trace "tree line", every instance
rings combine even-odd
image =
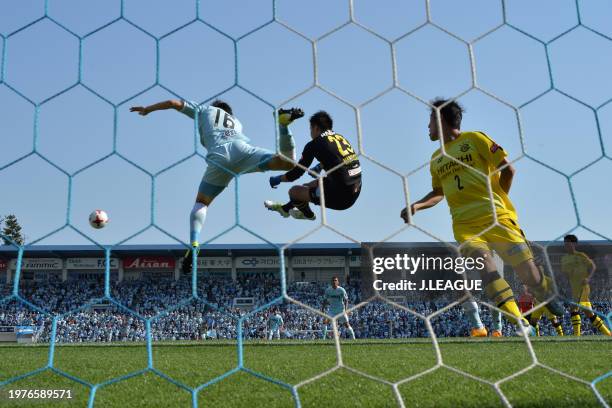
[[[22,231],[22,228],[15,215],[14,214],[10,214],[5,216],[0,216],[0,225],[1,233],[0,238],[4,245],[13,245],[13,243],[20,245],[24,245],[25,241],[25,237]]]

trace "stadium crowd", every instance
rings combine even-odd
[[[49,341],[52,317],[57,316],[57,341],[72,343],[87,342],[142,341],[146,339],[146,319],[151,318],[151,332],[154,340],[236,339],[238,320],[243,316],[243,333],[246,339],[265,338],[268,330],[268,318],[275,309],[279,310],[284,321],[283,334],[285,338],[320,339],[324,323],[329,324],[323,316],[299,305],[285,300],[255,313],[234,307],[234,299],[238,297],[253,298],[255,306],[265,305],[280,296],[280,282],[270,276],[243,276],[236,280],[206,277],[198,280],[199,300],[191,299],[191,280],[187,278],[177,281],[142,280],[111,283],[112,302],[103,298],[103,283],[94,281],[53,281],[21,287],[20,294],[24,299],[47,312],[45,314],[14,300],[0,305],[0,326],[40,326],[37,342]],[[357,338],[397,338],[428,337],[429,333],[423,320],[408,311],[375,299],[350,312],[349,318]],[[468,336],[470,326],[460,306],[455,306],[431,319],[432,327],[438,337]],[[328,284],[299,282],[288,285],[287,292],[289,297],[320,311],[324,291]],[[405,307],[422,315],[428,315],[449,304],[442,300],[409,302]],[[351,282],[344,285],[348,295],[350,308],[362,302],[359,282]],[[609,295],[605,301],[601,294],[592,293],[593,308],[603,314],[612,309]],[[541,325],[542,335],[553,335],[555,329],[545,320]],[[490,327],[491,315],[487,308],[481,308],[481,315],[484,325]],[[514,335],[514,326],[504,318],[504,335]],[[583,334],[594,334],[587,319],[583,319]],[[572,333],[568,310],[564,323],[565,333]],[[9,293],[4,286],[1,293]]]

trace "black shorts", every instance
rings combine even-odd
[[[323,180],[323,184],[325,199],[325,207],[336,210],[344,210],[350,208],[356,201],[360,195],[361,187],[361,179],[356,184],[348,185],[326,177]],[[311,202],[317,205],[320,205],[320,195],[319,186],[310,188],[310,196]]]

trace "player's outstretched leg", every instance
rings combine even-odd
[[[612,334],[601,318],[592,312],[588,311],[586,311],[586,315],[590,320],[593,327],[597,329],[603,334],[609,336]]]
[[[278,112],[279,134],[279,150],[282,155],[293,160],[296,160],[295,146],[295,142],[288,126],[295,120],[304,116],[303,110],[299,108],[292,108],[290,109],[279,109]]]
[[[288,126],[295,120],[302,117],[304,114],[302,110],[298,108],[292,108],[290,109],[281,109],[278,111],[279,133],[279,150],[281,154],[276,154],[268,160],[266,160],[265,166],[260,168],[265,171],[270,170],[274,171],[285,170],[290,170],[294,167],[294,163],[290,160],[295,160],[296,156],[295,149],[295,142]]]
[[[598,316],[594,314],[590,317],[591,324],[603,334],[608,336],[612,336],[610,331],[606,326],[602,319]]]

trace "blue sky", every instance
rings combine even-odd
[[[323,108],[334,116],[336,130],[357,146],[360,131],[364,187],[357,205],[345,212],[327,211],[328,225],[357,241],[379,241],[402,228],[399,212],[405,205],[401,174],[406,175],[411,199],[418,199],[431,188],[427,160],[438,146],[427,139],[428,109],[423,102],[438,96],[457,97],[466,108],[462,129],[483,130],[507,149],[518,170],[511,193],[523,228],[532,240],[554,240],[580,223],[601,235],[577,229],[582,238],[612,237],[612,221],[607,210],[612,196],[608,187],[612,164],[612,84],[608,76],[612,69],[612,5],[606,1],[505,1],[505,14],[500,1],[430,1],[431,23],[427,23],[426,1],[354,0],[353,24],[350,20],[349,1],[277,1],[275,20],[272,1],[123,1],[123,19],[119,19],[121,1],[48,0],[46,19],[44,1],[3,1],[0,16],[2,82],[0,86],[0,188],[0,214],[16,213],[29,240],[38,244],[83,244],[91,241],[67,227],[42,240],[38,240],[68,222],[92,240],[103,244],[130,243],[171,243],[188,238],[188,217],[205,165],[191,120],[175,112],[159,112],[143,118],[128,112],[129,106],[149,104],[172,96],[203,102],[219,92],[232,106],[254,145],[275,149],[273,106],[300,106],[309,114]],[[266,182],[271,173],[242,175],[212,204],[202,238],[208,240],[236,224],[236,188],[240,196],[238,211],[241,226],[215,240],[216,244],[262,242],[248,230],[272,242],[292,242],[315,228],[319,224],[281,219],[263,208],[264,199],[285,200],[289,184],[272,191]],[[417,225],[443,240],[452,240],[450,217],[445,203],[414,217]],[[112,223],[98,232],[87,226],[87,215],[96,207],[108,211]],[[322,228],[300,242],[346,242],[348,238]],[[299,150],[308,140],[307,120],[300,120],[293,128]],[[411,228],[393,239],[426,241],[433,238]],[[476,85],[483,90],[474,88],[467,42],[472,42]],[[312,40],[316,40],[316,71],[313,62]],[[152,223],[157,225],[126,241]],[[570,184],[578,208],[572,205]],[[394,67],[399,87],[394,87]],[[314,88],[315,71],[320,85]]]

